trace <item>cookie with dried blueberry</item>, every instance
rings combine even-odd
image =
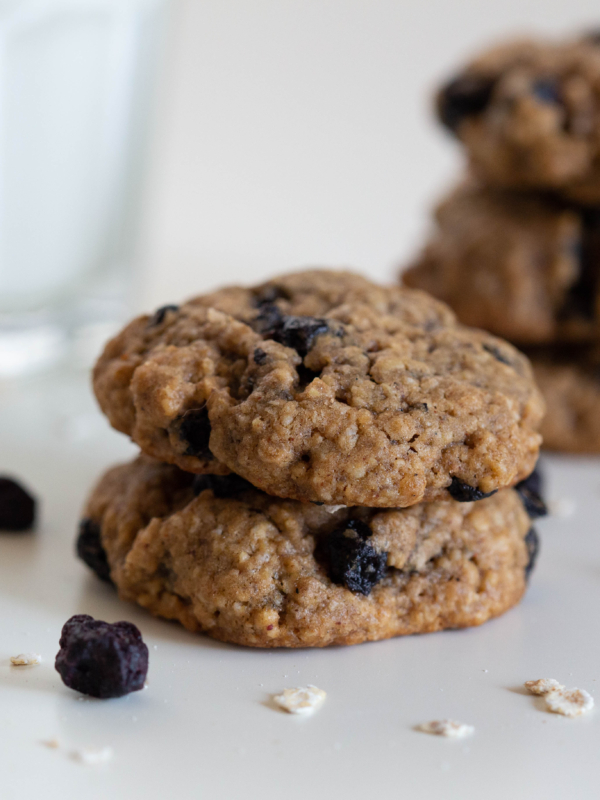
[[[402,509],[353,508],[292,501],[269,496],[234,476],[195,476],[143,456],[133,462],[111,469],[94,489],[83,515],[97,526],[115,584],[122,599],[139,604],[157,616],[178,620],[187,628],[221,640],[257,647],[302,647],[350,644],[407,634],[478,625],[510,608],[522,598],[538,543],[520,493],[507,488],[477,502],[458,502],[450,497]]]
[[[267,300],[254,305],[251,318],[241,300],[237,316],[195,299],[154,326],[147,316],[136,319],[108,345],[95,368],[94,385],[100,404],[114,426],[130,435],[145,453],[193,472],[225,473],[229,469],[269,494],[305,501],[380,507],[402,507],[445,496],[454,478],[483,495],[517,482],[533,470],[540,441],[537,429],[544,408],[526,359],[509,345],[489,335],[457,325],[448,307],[419,291],[379,286],[341,272],[340,283],[367,285],[363,297],[331,291],[331,301],[343,299],[338,306],[327,306],[322,288],[311,295],[311,285],[331,285],[337,273],[311,271],[272,281],[269,290],[245,290]],[[271,287],[276,283],[279,296],[287,283],[287,304],[278,304]],[[236,295],[239,301],[243,290],[224,290],[220,297]]]
[[[545,344],[557,341],[586,341],[597,339],[600,333],[600,208],[582,207],[537,193],[522,193],[495,189],[470,181],[461,185],[439,204],[435,212],[434,228],[428,242],[416,260],[401,276],[405,285],[427,291],[450,305],[463,323],[483,328],[520,344]]]
[[[570,346],[549,346],[529,349],[527,352],[532,364],[536,380],[546,399],[547,411],[541,426],[544,448],[558,452],[600,454],[600,416],[598,412],[600,405],[600,351],[597,346],[578,347]]]
[[[465,146],[473,172],[488,184],[506,188],[550,190],[583,204],[600,204],[600,47],[597,36],[585,36],[572,41],[517,40],[493,48],[482,54],[452,77],[439,91],[436,102],[439,119]]]

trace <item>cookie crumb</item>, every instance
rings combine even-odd
[[[41,655],[33,653],[28,653],[26,654],[20,654],[16,656],[12,656],[10,659],[12,665],[17,666],[22,666],[37,665],[41,663],[42,659]]]
[[[462,723],[453,720],[445,719],[443,720],[436,720],[425,723],[418,726],[418,730],[422,732],[434,735],[443,736],[449,738],[464,738],[473,734],[475,730],[473,726]]]
[[[591,695],[584,690],[567,688],[554,679],[539,679],[532,681],[528,681],[524,684],[530,693],[539,696],[543,696],[548,710],[569,717],[579,716],[591,710],[595,704]]]
[[[78,749],[73,751],[71,755],[73,759],[87,765],[91,766],[105,763],[113,758],[113,749],[108,746],[97,749]]]
[[[57,739],[51,739],[49,740],[43,740],[39,743],[41,744],[49,749],[58,749],[59,747],[59,743]]]
[[[531,680],[524,683],[525,688],[532,694],[538,696],[546,695],[548,693],[554,690],[559,690],[564,689],[564,686],[554,679],[539,679],[537,680]]]
[[[273,697],[274,702],[284,710],[293,714],[307,715],[311,714],[321,706],[326,697],[326,693],[311,684],[305,687],[289,688],[284,690],[282,694]]]
[[[567,689],[563,686],[558,689],[552,690],[544,696],[545,703],[550,711],[570,717],[576,717],[588,712],[594,707],[594,700],[587,691],[578,689]]]

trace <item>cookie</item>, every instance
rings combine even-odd
[[[427,291],[450,305],[464,324],[485,328],[495,334],[523,344],[542,344],[560,341],[585,341],[597,338],[600,333],[600,209],[575,207],[548,196],[491,189],[468,181],[442,201],[435,213],[436,227],[430,240],[417,260],[402,276],[405,285]]]
[[[529,352],[537,382],[546,399],[547,412],[542,424],[543,447],[550,450],[575,453],[600,454],[600,353],[597,348],[554,347],[533,349]]]
[[[227,642],[260,647],[300,647],[350,644],[407,634],[478,625],[508,609],[521,599],[538,543],[518,492],[509,488],[476,503],[460,503],[451,499],[400,509],[374,509],[319,506],[271,497],[233,476],[196,476],[141,456],[135,462],[111,469],[93,491],[85,511],[86,521],[99,529],[115,585],[124,600],[136,602],[154,614],[181,622],[185,627]]]
[[[94,371],[94,387],[99,403],[114,427],[130,435],[145,453],[194,473],[233,471],[268,493],[297,500],[379,507],[402,507],[448,495],[446,490],[457,482],[483,495],[515,483],[534,469],[540,440],[537,432],[544,404],[533,382],[528,361],[511,346],[487,334],[459,326],[447,307],[420,291],[378,286],[346,273],[310,272],[287,276],[258,289],[237,289],[194,300],[156,317],[139,317],[108,344]],[[327,299],[320,286],[341,283],[337,296]]]
[[[472,171],[487,184],[506,188],[552,190],[582,204],[600,204],[600,39],[596,36],[588,36],[576,41],[559,42],[543,41],[514,41],[494,48],[479,56],[441,89],[437,98],[437,111],[441,122],[465,144]]]

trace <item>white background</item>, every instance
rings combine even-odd
[[[182,0],[174,4],[167,73],[163,84],[143,238],[143,262],[148,276],[139,305],[163,303],[226,281],[252,281],[265,275],[308,264],[353,265],[377,277],[388,277],[416,251],[426,228],[428,208],[458,174],[462,164],[458,147],[433,121],[430,102],[433,88],[475,52],[496,39],[529,31],[554,35],[600,26],[600,5],[591,0]]]
[[[261,652],[214,643],[122,603],[74,558],[73,540],[84,497],[107,464],[133,456],[135,449],[99,416],[86,381],[75,377],[31,378],[18,387],[0,387],[0,472],[19,474],[40,498],[40,522],[34,534],[0,535],[0,798],[59,800],[358,800],[395,797],[435,800],[596,800],[599,790],[600,711],[575,721],[549,714],[519,687],[527,679],[552,677],[595,694],[600,676],[600,560],[598,549],[600,466],[597,459],[554,459],[547,463],[551,496],[574,503],[574,515],[540,522],[542,554],[527,596],[517,608],[480,628],[330,650]],[[168,71],[163,84],[144,226],[140,306],[158,305],[229,280],[249,281],[302,264],[352,264],[373,276],[386,277],[415,250],[427,222],[427,207],[459,171],[459,151],[431,120],[429,97],[433,86],[487,40],[521,29],[574,30],[600,19],[597,2],[392,2],[380,0],[190,0],[178,3],[169,41]],[[125,618],[138,624],[150,648],[149,689],[108,703],[82,698],[62,685],[52,665],[62,624],[71,614],[84,612],[112,621]],[[309,682],[328,691],[327,702],[313,719],[299,720],[271,708],[270,694]],[[415,732],[414,725],[446,715],[476,726],[474,738],[454,743]],[[73,749],[112,746],[113,761],[95,768],[74,762]],[[33,651],[44,655],[41,667],[11,668],[9,656]],[[42,742],[57,739],[58,749],[48,749]]]

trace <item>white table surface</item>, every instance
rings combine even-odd
[[[405,638],[353,647],[310,651],[260,651],[219,644],[120,602],[111,588],[98,581],[73,555],[74,532],[86,492],[107,465],[134,454],[134,447],[111,430],[95,408],[84,374],[53,378],[36,378],[20,385],[0,387],[0,472],[20,476],[40,497],[40,521],[35,533],[0,534],[0,795],[3,800],[30,797],[61,800],[155,800],[159,798],[260,799],[401,797],[505,800],[574,798],[585,800],[599,796],[600,708],[583,718],[569,719],[548,713],[520,688],[525,680],[548,676],[596,694],[600,673],[600,554],[597,531],[600,514],[600,459],[545,458],[550,497],[576,504],[573,515],[538,522],[544,546],[528,594],[519,607],[480,628]],[[74,613],[87,613],[109,621],[128,619],[138,625],[150,650],[149,688],[121,699],[101,701],[85,698],[66,688],[52,666],[62,624]],[[269,697],[284,687],[314,683],[329,693],[325,705],[310,719],[297,718],[274,709]],[[476,726],[473,738],[453,741],[415,732],[418,723],[447,716]],[[78,763],[70,756],[75,748],[112,747],[115,757],[98,767]],[[24,652],[39,652],[45,660],[39,667],[10,667],[9,656]],[[51,750],[41,742],[56,739],[59,747]]]

